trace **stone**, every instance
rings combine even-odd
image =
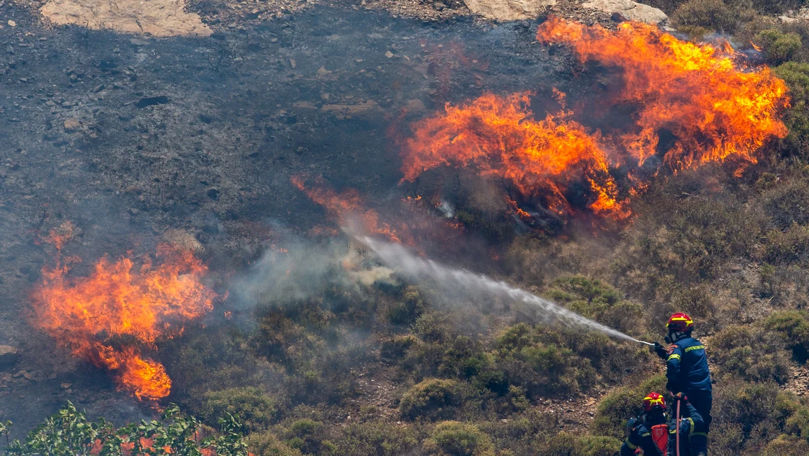
[[[668,17],[663,11],[657,8],[630,0],[590,0],[582,4],[583,8],[598,10],[611,15],[615,18],[624,18],[628,20],[643,22],[655,25],[663,23],[667,21]]]
[[[96,30],[107,29],[125,33],[150,35],[158,37],[179,36],[209,36],[212,32],[197,14],[185,12],[185,0],[118,0],[114,2],[103,0],[50,0],[38,10],[44,18],[56,25],[77,25]]]
[[[16,23],[14,20],[8,20],[7,22],[8,26],[12,27],[16,27],[17,24]]]
[[[464,0],[464,2],[471,12],[489,19],[500,21],[506,21],[532,19],[537,17],[545,8],[557,5],[557,0]]]
[[[16,347],[8,345],[0,345],[0,368],[7,368],[12,366],[18,362],[20,355]]]
[[[70,131],[74,131],[80,129],[81,125],[80,121],[76,118],[69,118],[64,121],[63,125],[65,130]]]

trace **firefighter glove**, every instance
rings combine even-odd
[[[655,341],[653,349],[656,354],[662,359],[667,359],[668,355],[668,353],[665,347],[659,343]]]

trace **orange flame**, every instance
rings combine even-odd
[[[87,359],[99,366],[115,371],[120,383],[138,398],[155,400],[166,396],[170,393],[171,381],[161,363],[142,357],[142,349],[154,349],[159,338],[170,338],[181,333],[185,321],[197,318],[212,310],[212,301],[216,294],[200,282],[208,269],[190,252],[163,245],[158,248],[158,256],[162,261],[155,266],[149,257],[142,258],[138,267],[132,259],[124,258],[112,263],[105,257],[98,261],[89,277],[81,278],[68,278],[68,268],[64,266],[43,270],[43,282],[35,293],[34,308],[34,323],[70,349],[74,355]]]
[[[731,158],[741,164],[737,176],[749,164],[758,161],[757,151],[770,137],[785,137],[787,130],[778,116],[788,105],[787,86],[766,68],[744,68],[735,63],[733,50],[727,43],[721,49],[682,41],[647,24],[624,22],[614,32],[597,25],[590,27],[556,18],[551,18],[539,27],[537,37],[541,43],[563,43],[572,46],[582,61],[594,60],[623,69],[623,86],[607,103],[634,106],[635,112],[631,119],[634,125],[628,132],[604,135],[594,127],[587,127],[572,120],[573,112],[564,111],[536,121],[529,105],[529,92],[502,97],[487,93],[468,104],[457,106],[446,105],[444,112],[415,124],[413,137],[405,142],[403,156],[403,180],[413,181],[425,171],[442,166],[473,167],[482,175],[503,178],[525,197],[537,201],[560,216],[572,212],[566,193],[574,182],[590,187],[586,205],[595,213],[619,220],[629,217],[628,199],[622,199],[612,171],[622,167],[627,196],[636,195],[649,185],[631,173],[633,168],[644,165],[650,157],[658,155],[662,158],[653,175],[665,165],[673,173],[711,162],[722,162]],[[672,143],[661,145],[659,136],[665,130],[675,137]],[[553,88],[554,98],[564,106],[565,94]]]
[[[769,137],[784,137],[788,131],[777,115],[788,105],[787,86],[766,67],[744,68],[734,63],[735,52],[727,43],[720,49],[710,45],[683,41],[648,24],[623,21],[614,32],[597,25],[590,27],[553,17],[538,28],[537,39],[543,43],[562,43],[572,46],[582,61],[594,60],[624,69],[624,86],[614,101],[635,103],[639,109],[635,120],[639,131],[627,133],[618,138],[627,152],[640,164],[657,152],[659,131],[664,128],[670,130],[677,140],[663,155],[663,160],[674,172],[710,162],[721,162],[732,156],[743,163],[757,163],[756,152]]]
[[[401,242],[400,234],[388,224],[380,221],[379,215],[376,211],[364,207],[364,203],[358,192],[352,189],[339,194],[332,190],[322,186],[307,188],[301,176],[294,176],[290,179],[294,186],[303,192],[313,201],[323,207],[342,224],[351,223],[355,220],[359,221],[364,232],[372,234],[380,234],[395,242]]]
[[[518,93],[507,97],[485,94],[467,105],[457,107],[446,105],[444,114],[423,120],[415,125],[415,136],[407,141],[403,171],[405,180],[411,181],[427,170],[444,165],[461,166],[473,165],[483,176],[495,176],[509,180],[525,197],[542,197],[549,208],[560,215],[569,212],[569,204],[565,196],[568,184],[577,179],[589,183],[594,198],[589,205],[593,211],[620,217],[623,213],[622,205],[617,200],[617,188],[613,179],[609,174],[607,156],[599,145],[597,135],[588,134],[583,126],[569,119],[569,113],[563,112],[538,121],[532,118],[528,93]]]

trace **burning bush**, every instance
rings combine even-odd
[[[140,266],[132,259],[124,257],[113,263],[105,257],[98,261],[89,277],[83,278],[70,277],[68,266],[59,266],[50,270],[43,270],[43,282],[35,294],[34,309],[34,324],[43,329],[78,356],[115,372],[123,387],[131,391],[140,399],[158,399],[169,395],[171,382],[162,364],[143,357],[144,351],[154,350],[159,339],[170,338],[181,333],[185,322],[199,317],[212,310],[212,302],[216,294],[201,282],[208,268],[189,251],[181,251],[165,245],[158,249],[159,262],[155,264],[150,257],[140,258]]]
[[[598,130],[602,125],[584,125],[576,121],[577,110],[546,115],[542,120],[535,120],[530,101],[533,94],[526,92],[503,96],[487,93],[468,103],[445,107],[444,112],[415,123],[413,136],[404,143],[402,172],[406,181],[413,181],[428,170],[446,166],[475,169],[481,176],[499,178],[507,184],[506,193],[515,193],[521,201],[504,198],[520,218],[530,220],[533,216],[516,203],[528,203],[564,217],[585,208],[598,215],[622,220],[629,215],[626,199],[646,189],[648,180],[662,172],[673,173],[711,163],[735,161],[739,173],[746,164],[758,162],[757,151],[768,139],[784,137],[788,131],[778,117],[787,104],[786,85],[766,68],[747,68],[735,62],[737,57],[728,45],[722,48],[685,42],[646,24],[624,22],[615,31],[550,18],[538,28],[537,37],[541,43],[570,45],[582,62],[594,61],[605,66],[619,68],[623,73],[623,85],[615,92],[596,98],[612,107],[632,107],[630,128]],[[578,110],[600,110],[596,101],[583,99]],[[556,91],[557,98],[564,101],[564,94]]]

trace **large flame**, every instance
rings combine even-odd
[[[403,169],[405,180],[413,180],[424,171],[443,165],[463,167],[473,165],[483,176],[494,176],[509,180],[524,196],[545,199],[546,206],[559,214],[565,214],[570,207],[564,192],[572,180],[583,180],[589,184],[593,194],[590,206],[595,212],[621,214],[621,206],[616,199],[617,193],[615,183],[609,174],[607,158],[597,141],[597,137],[586,132],[583,126],[569,119],[568,113],[549,115],[539,122],[531,117],[529,93],[519,93],[506,97],[485,94],[469,104],[455,107],[447,104],[444,114],[418,122],[415,127],[415,135],[405,143],[407,151]]]
[[[665,165],[666,172],[676,172],[706,163],[734,159],[742,171],[744,164],[756,163],[758,150],[768,138],[785,136],[786,128],[777,116],[788,104],[786,85],[766,68],[745,68],[734,62],[735,56],[729,46],[724,49],[684,42],[649,25],[638,23],[622,23],[616,31],[551,18],[540,26],[537,37],[542,43],[564,43],[572,46],[582,61],[594,60],[623,70],[623,86],[612,96],[580,103],[582,110],[609,105],[631,106],[635,111],[627,119],[628,129],[619,133],[598,131],[598,125],[583,125],[574,121],[578,113],[571,111],[550,115],[536,114],[530,110],[528,92],[504,96],[485,94],[471,102],[455,106],[446,105],[443,112],[414,124],[412,137],[404,143],[403,166],[404,180],[412,181],[425,171],[441,166],[470,167],[484,175],[503,178],[523,196],[561,215],[572,211],[565,191],[575,182],[590,188],[585,203],[594,213],[620,219],[629,216],[626,197],[636,194],[648,185],[640,176],[657,174]],[[621,176],[626,195],[620,196],[616,177]],[[665,131],[675,138],[662,144],[659,136]],[[644,172],[634,176],[631,169],[644,165]],[[647,162],[651,156],[659,156],[662,160]],[[565,96],[554,89],[558,97]]]
[[[674,172],[704,163],[722,161],[730,157],[749,163],[757,162],[756,152],[769,137],[784,137],[788,131],[777,115],[788,105],[787,86],[766,67],[747,68],[736,63],[736,56],[728,44],[720,48],[707,44],[699,44],[683,41],[651,25],[635,22],[623,22],[613,32],[597,25],[591,27],[553,17],[538,28],[537,39],[543,43],[562,43],[572,46],[582,61],[593,60],[623,69],[624,86],[612,102],[631,102],[639,108],[635,119],[637,130],[622,135],[619,139],[625,150],[640,164],[657,152],[660,129],[668,129],[676,138],[673,145],[663,152],[663,160]]]
[[[211,310],[215,293],[201,282],[208,268],[190,252],[165,245],[158,247],[157,264],[147,257],[139,259],[139,266],[134,259],[122,258],[114,262],[105,257],[98,261],[89,277],[73,278],[68,275],[68,267],[63,265],[43,270],[43,280],[35,295],[34,306],[34,322],[76,355],[115,372],[120,383],[140,399],[158,399],[169,395],[171,383],[163,365],[156,361],[144,358],[142,351],[154,349],[158,340],[180,334],[186,321],[200,317]]]

